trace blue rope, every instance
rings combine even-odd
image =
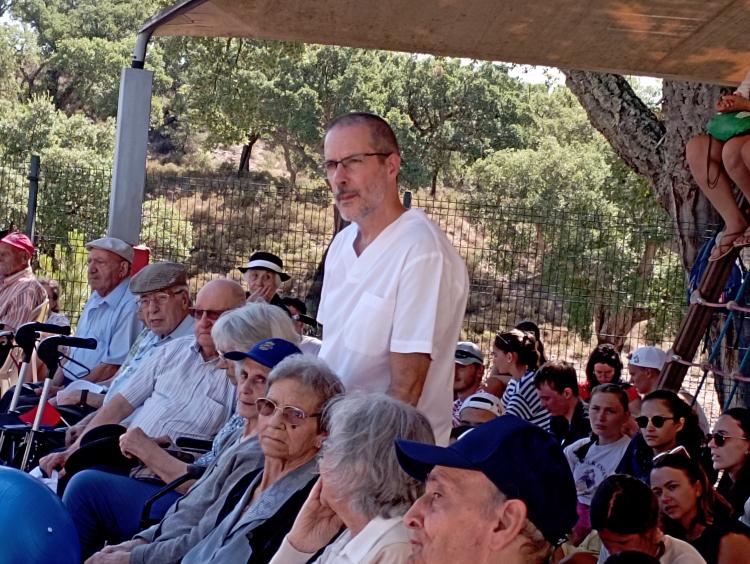
[[[727,316],[724,324],[713,346],[708,360],[708,364],[712,364],[719,356],[721,348],[721,344],[724,339],[733,320],[735,311],[730,310]],[[734,301],[740,303],[750,280],[750,270],[745,272],[742,283],[738,289],[735,296]],[[700,392],[708,376],[708,370],[704,370],[702,376],[691,403],[691,407],[695,405]],[[749,347],[744,355],[738,372],[742,373],[750,367],[750,348]],[[735,381],[723,409],[726,410],[731,402],[736,392],[739,382]]]

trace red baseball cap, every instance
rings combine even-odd
[[[9,245],[25,251],[31,256],[33,256],[35,248],[30,239],[24,234],[20,232],[11,232],[1,239],[0,238],[0,243],[5,243]]]

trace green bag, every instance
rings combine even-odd
[[[719,112],[710,119],[707,125],[707,130],[710,135],[718,140],[725,141],[733,137],[747,133],[750,133],[750,112],[744,111],[738,112]]]

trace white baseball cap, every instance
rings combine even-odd
[[[467,408],[474,408],[488,411],[499,417],[502,411],[500,399],[492,394],[485,391],[478,391],[465,399],[461,405],[459,412],[459,418],[460,416],[460,412]]]
[[[629,359],[629,365],[660,370],[663,368],[666,358],[666,353],[660,349],[654,346],[642,346],[635,350],[631,355]]]

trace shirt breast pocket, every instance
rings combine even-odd
[[[389,349],[395,306],[395,299],[382,298],[369,292],[364,292],[361,296],[350,317],[351,326],[346,328],[345,345],[350,349],[367,356],[378,356]]]

